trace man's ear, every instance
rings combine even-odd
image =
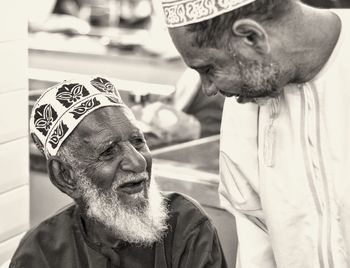
[[[239,19],[233,23],[232,28],[233,33],[237,36],[242,38],[243,42],[248,46],[254,49],[257,53],[262,54],[268,54],[270,51],[270,45],[267,34],[263,26],[254,20],[252,19]]]
[[[66,163],[65,163],[60,159],[57,157],[50,157],[48,160],[47,164],[50,178],[51,182],[61,191],[69,196],[74,199],[78,197],[77,194],[76,180],[74,178],[73,171],[71,168],[71,166]]]

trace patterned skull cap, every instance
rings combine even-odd
[[[168,28],[173,28],[187,25],[192,24],[211,19],[222,14],[226,13],[244,6],[257,0],[163,0],[162,5],[165,16],[166,24]]]
[[[32,110],[30,120],[30,131],[32,139],[40,151],[44,154],[47,159],[51,156],[56,155],[60,147],[64,141],[72,132],[79,123],[90,113],[99,108],[106,106],[120,106],[127,107],[123,102],[116,88],[111,82],[104,78],[97,76],[84,79],[74,79],[60,83],[45,90],[36,102]]]

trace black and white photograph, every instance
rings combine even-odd
[[[0,254],[0,268],[350,268],[350,0],[10,0],[0,0]]]

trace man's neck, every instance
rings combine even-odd
[[[299,22],[303,30],[302,40],[300,40],[299,46],[301,49],[297,56],[299,61],[296,65],[296,72],[295,81],[292,82],[301,83],[312,80],[321,70],[325,65],[332,54],[339,38],[341,27],[341,23],[338,17],[333,13],[328,10],[322,10],[310,8],[311,7],[301,6],[304,20]]]

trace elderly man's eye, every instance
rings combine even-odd
[[[139,149],[143,147],[145,143],[145,140],[142,138],[137,138],[132,140],[131,141],[132,145],[137,149]]]
[[[110,147],[100,154],[99,158],[100,160],[104,160],[109,159],[113,157],[115,152],[114,145],[112,148],[112,146]]]

